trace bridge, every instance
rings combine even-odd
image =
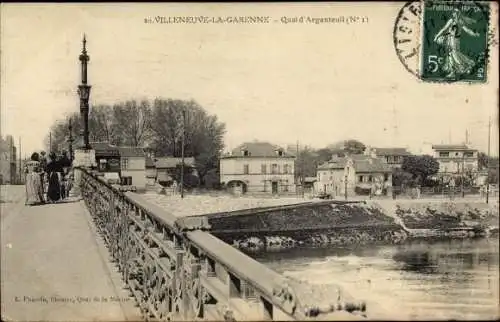
[[[278,320],[329,320],[364,319],[367,308],[363,302],[343,296],[336,299],[322,299],[315,289],[291,281],[236,249],[210,233],[210,223],[205,216],[178,216],[132,192],[124,192],[104,182],[92,171],[82,168],[76,168],[81,198],[57,204],[29,207],[24,206],[24,186],[12,186],[2,193],[2,244],[2,319],[14,321],[48,321],[122,321],[215,320],[219,321]]]

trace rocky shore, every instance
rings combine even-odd
[[[486,237],[498,235],[498,220],[499,216],[497,204],[488,204],[476,202],[416,202],[373,202],[348,204],[324,204],[305,205],[291,209],[270,211],[259,214],[253,214],[242,216],[226,216],[209,219],[214,234],[235,247],[249,253],[277,251],[300,247],[328,247],[371,244],[399,244],[419,238],[432,239],[455,239]]]

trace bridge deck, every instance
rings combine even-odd
[[[309,202],[319,202],[322,200],[310,200],[301,198],[285,197],[278,198],[252,197],[243,197],[221,196],[215,198],[210,196],[196,195],[188,195],[181,199],[179,195],[171,196],[160,195],[156,193],[147,193],[140,195],[146,200],[161,207],[176,217],[185,217],[196,216],[224,212],[229,212],[247,209],[265,207],[270,207],[288,205]]]
[[[111,321],[140,320],[139,312],[123,287],[120,277],[110,262],[109,257],[100,237],[96,233],[89,214],[81,201],[29,207],[24,205],[24,186],[1,186],[1,276],[2,320],[19,321]],[[54,302],[55,296],[60,301]]]

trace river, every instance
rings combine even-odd
[[[499,319],[499,239],[483,239],[427,243],[419,242],[397,246],[363,247],[347,249],[305,249],[284,253],[267,253],[255,258],[278,272],[290,277],[321,285],[336,284],[351,296],[366,300],[368,316],[375,319],[381,318],[422,320],[427,319],[458,319],[462,320],[491,319]]]

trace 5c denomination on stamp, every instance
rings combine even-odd
[[[486,75],[488,59],[488,44],[490,7],[488,3],[481,3],[470,1],[439,1],[415,1],[409,2],[400,10],[395,23],[393,35],[396,54],[407,70],[420,79],[427,82],[437,82],[446,83],[459,81],[476,82],[486,82]]]
[[[457,81],[482,82],[486,81],[488,46],[489,16],[489,4],[469,1],[424,1],[423,19],[422,68],[421,78],[425,80],[446,82]]]

